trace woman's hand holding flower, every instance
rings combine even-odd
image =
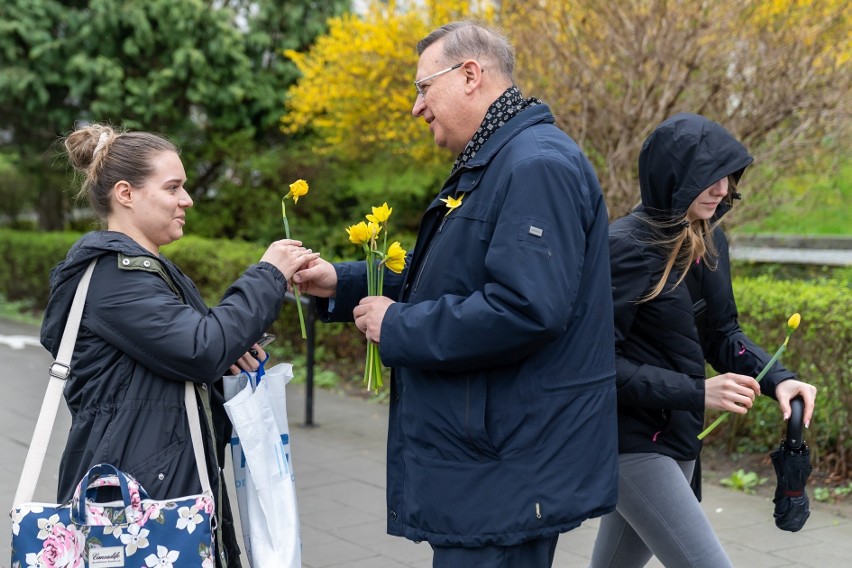
[[[752,407],[755,399],[760,393],[760,385],[754,378],[734,373],[726,373],[709,378],[705,383],[705,407],[737,413],[744,414]]]
[[[801,314],[795,313],[787,320],[787,329],[785,338],[783,342],[776,352],[757,376],[753,380],[758,383],[755,393],[759,395],[760,391],[759,382],[780,357],[786,348],[793,332],[798,328],[801,323]],[[713,406],[711,407],[727,410],[697,436],[699,440],[703,439],[717,426],[726,419],[730,412],[735,412],[743,414],[751,407],[750,403],[745,409],[734,402],[735,408],[727,408],[724,406]],[[813,408],[813,395],[810,400],[810,406],[808,406],[808,399],[803,394],[806,404],[805,424],[808,424],[810,419]],[[781,406],[783,414],[786,421],[790,415],[789,397]],[[741,375],[734,375],[736,377],[744,377]],[[777,388],[776,390],[776,397],[778,397]],[[747,387],[747,383],[741,385]],[[780,404],[782,399],[778,398]],[[787,391],[788,387],[782,390]],[[722,400],[722,405],[726,402]],[[733,375],[728,373],[725,375]]]

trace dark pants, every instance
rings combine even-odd
[[[551,568],[554,558],[558,535],[553,537],[535,540],[512,546],[490,546],[471,548],[440,546],[431,545],[434,552],[433,559],[433,568]]]

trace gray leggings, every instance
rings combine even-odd
[[[692,490],[689,482],[695,465],[694,461],[681,462],[656,453],[619,454],[619,478],[617,510],[602,517],[592,555],[591,568],[641,568],[655,555],[666,567],[703,567],[714,568],[733,567]]]

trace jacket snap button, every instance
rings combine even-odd
[[[397,513],[394,511],[390,511],[390,516],[392,520],[396,520],[397,518]]]
[[[148,266],[149,268],[151,264],[150,261],[146,260],[143,263],[143,265],[147,268]]]
[[[160,481],[164,480],[165,476],[163,473],[159,473],[158,478]]]
[[[130,264],[130,260],[125,258],[125,259],[122,260],[122,264],[125,266],[128,266]]]

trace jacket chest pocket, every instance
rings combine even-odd
[[[493,235],[495,223],[495,215],[486,204],[472,200],[443,215],[438,227],[426,246],[426,251],[414,278],[410,300],[417,301],[436,299],[440,295],[450,293],[468,293],[473,289],[479,288],[485,279],[485,258]]]

